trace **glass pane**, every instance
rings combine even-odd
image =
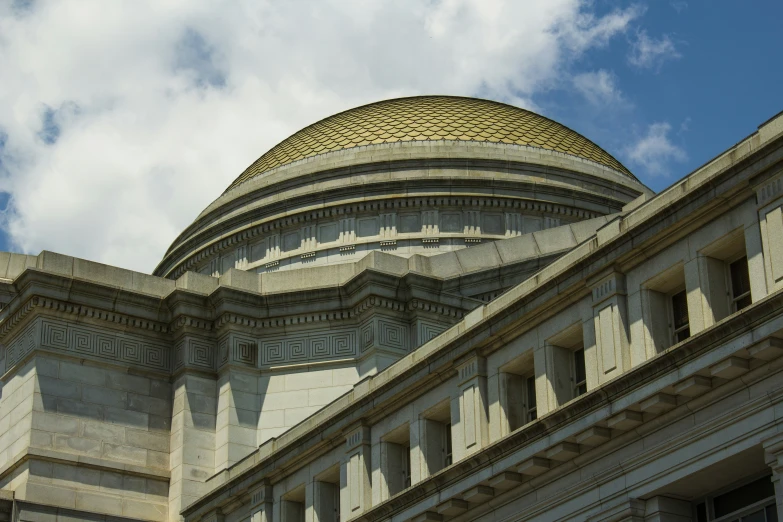
[[[772,505],[766,507],[766,518],[767,522],[778,522],[777,511],[776,505],[772,503]]]
[[[535,377],[527,377],[527,402],[529,410],[536,408],[535,380]]]
[[[745,516],[741,518],[741,522],[765,522],[765,509],[760,510]]]
[[[687,327],[682,330],[676,333],[675,336],[676,342],[680,342],[683,341],[689,337],[690,337],[690,331]]]
[[[707,522],[706,503],[702,502],[702,503],[698,504],[696,510],[696,516],[697,522]]]
[[[672,305],[674,329],[678,329],[688,324],[689,322],[686,293],[684,290],[672,296]]]
[[[585,381],[586,373],[585,366],[584,353],[584,349],[579,349],[574,352],[574,374],[575,382],[578,383]]]
[[[741,298],[736,301],[736,311],[742,310],[743,309],[751,304],[751,298],[750,294],[747,295]]]
[[[747,259],[748,258],[744,257],[730,264],[730,271],[732,290],[732,297],[735,298],[738,296],[750,291],[749,273]]]
[[[718,496],[714,498],[713,502],[716,518],[727,515],[764,499],[774,496],[774,486],[771,481],[770,476],[767,476]]]

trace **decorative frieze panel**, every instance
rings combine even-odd
[[[39,333],[38,331],[39,323],[36,321],[23,330],[7,347],[6,356],[6,368],[9,368],[16,364],[29,354],[37,346]]]
[[[218,353],[219,357],[218,364],[219,367],[229,363],[252,367],[256,367],[258,358],[258,345],[255,339],[246,336],[230,333],[222,337],[218,344]]]
[[[8,347],[8,367],[16,364],[36,347],[59,351],[69,352],[75,355],[91,357],[141,366],[152,370],[169,371],[171,367],[169,356],[169,348],[164,344],[141,339],[94,326],[76,325],[53,319],[43,318],[35,321],[22,332]]]
[[[175,345],[174,358],[174,369],[178,370],[182,368],[192,368],[208,370],[214,370],[215,366],[215,358],[216,346],[210,341],[196,337],[190,336],[185,336],[178,341]]]
[[[261,340],[260,344],[261,360],[261,365],[273,365],[288,364],[331,359],[338,359],[356,356],[358,352],[357,333],[355,329],[315,331],[299,334],[291,334],[274,338]]]
[[[408,325],[401,322],[397,322],[389,318],[379,317],[375,317],[362,324],[359,331],[360,337],[360,349],[362,353],[372,348],[380,348],[407,353],[410,349],[410,335]]]
[[[446,325],[426,320],[418,320],[417,336],[418,344],[419,346],[433,339],[448,328]]]

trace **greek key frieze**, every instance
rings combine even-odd
[[[76,354],[94,357],[101,359],[138,365],[156,370],[169,371],[171,367],[167,346],[98,327],[81,325],[75,325],[47,318],[40,320],[40,340],[36,339],[35,344],[39,344],[43,348],[68,352]]]
[[[352,357],[357,356],[357,331],[353,329],[317,331],[302,334],[262,340],[260,344],[261,361],[263,365],[274,365]]]

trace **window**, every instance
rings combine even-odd
[[[699,272],[699,289],[709,305],[704,311],[705,328],[748,306],[752,303],[748,262],[743,228],[738,228],[700,251],[698,260]]]
[[[422,414],[420,421],[419,447],[421,451],[422,465],[417,469],[421,469],[422,479],[435,473],[452,464],[453,460],[450,401],[446,399]]]
[[[740,486],[711,495],[701,501],[697,502],[695,509],[697,522],[778,522],[775,500],[774,486],[769,475],[768,475],[762,478],[755,479]]]
[[[751,304],[750,285],[747,257],[743,257],[729,264],[729,270],[731,291],[732,309],[735,312],[743,309]]]
[[[505,435],[516,430],[537,418],[537,411],[535,389],[534,363],[533,350],[531,349],[499,368],[499,399],[501,410],[501,435]]]
[[[531,376],[526,379],[526,398],[527,420],[529,423],[537,419],[536,393],[535,388],[535,376]]]
[[[314,493],[314,501],[313,505],[318,522],[340,522],[340,466],[336,465],[315,477],[313,493]]]
[[[393,430],[382,439],[381,469],[384,476],[388,495],[383,499],[391,497],[411,486],[411,458],[409,425],[405,424]]]
[[[411,485],[411,451],[410,446],[403,447],[401,458],[401,464],[400,462],[403,487],[403,489],[408,489]]]
[[[671,304],[671,316],[673,336],[673,344],[676,344],[690,337],[690,332],[687,299],[687,295],[685,290],[681,290],[671,296],[670,300]]]
[[[659,353],[680,342],[690,336],[689,313],[687,303],[687,295],[685,289],[684,264],[677,263],[643,283],[641,291],[645,349],[649,356]]]
[[[574,384],[573,397],[577,397],[585,394],[587,390],[586,381],[586,371],[585,364],[584,349],[580,347],[573,352],[572,379]]]
[[[588,392],[587,377],[587,370],[584,349],[584,335],[581,321],[577,322],[554,336],[546,340],[546,358],[550,360],[547,365],[552,368],[552,373],[547,372],[546,378],[552,386],[558,407],[559,406]],[[595,372],[594,366],[588,370]]]
[[[305,518],[305,485],[301,485],[285,494],[281,499],[281,522],[304,522]]]
[[[452,434],[452,427],[451,423],[447,423],[443,432],[442,443],[443,463],[443,467],[449,467],[453,462]]]

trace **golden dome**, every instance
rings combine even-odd
[[[228,190],[271,169],[299,160],[329,152],[367,145],[394,142],[448,140],[515,144],[551,150],[589,160],[625,174],[634,179],[633,175],[617,160],[590,140],[562,125],[532,112],[502,103],[482,99],[448,96],[419,96],[387,100],[358,107],[330,116],[299,131],[272,148],[252,164],[229,186]]]

